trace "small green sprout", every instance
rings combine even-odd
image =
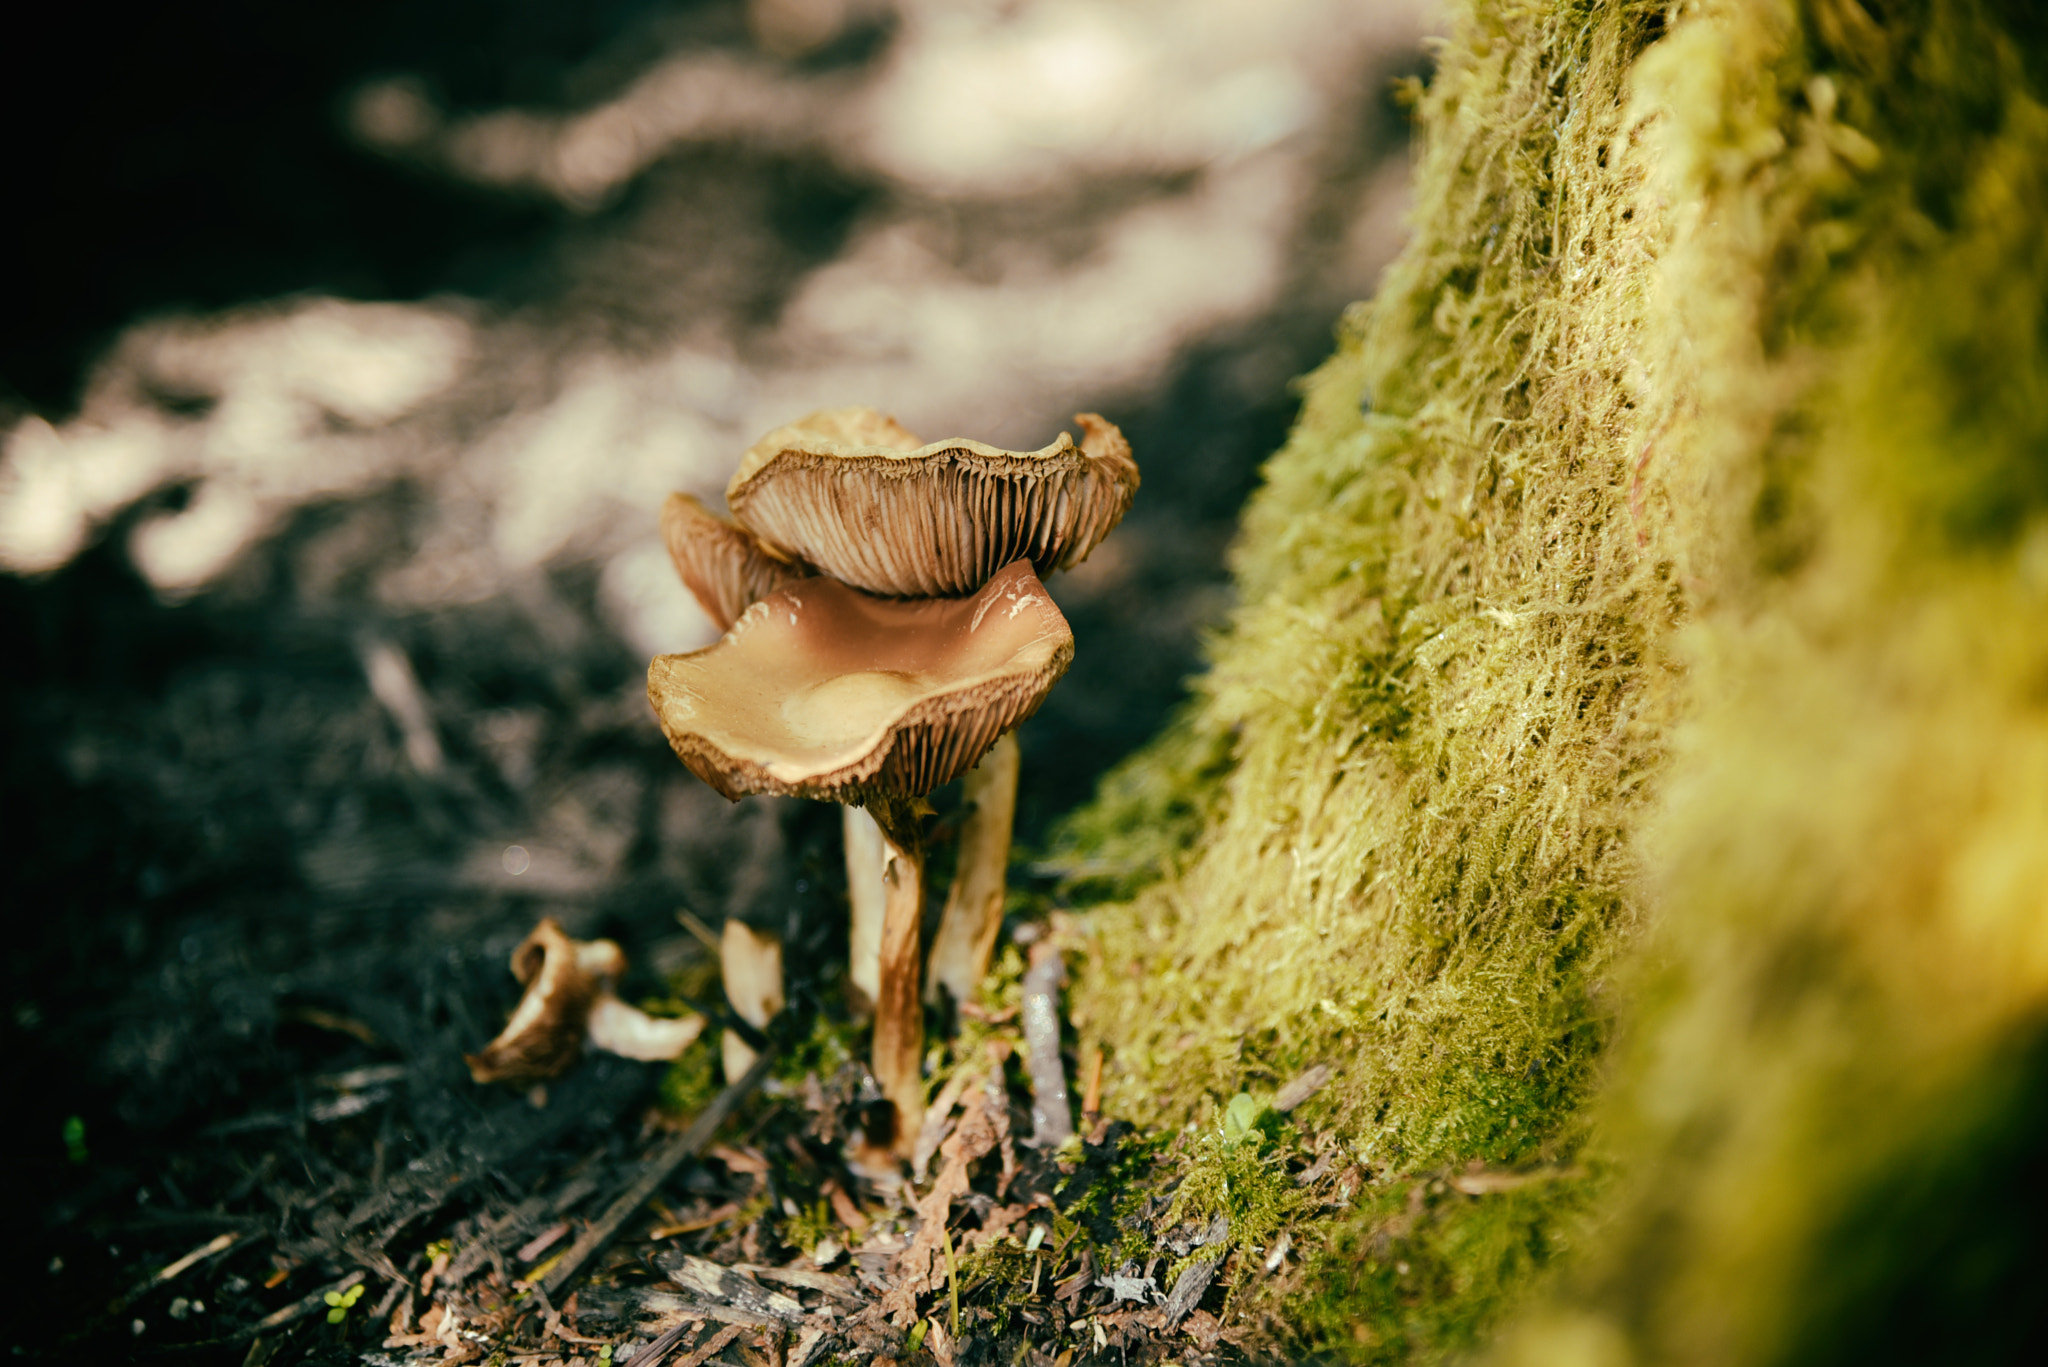
[[[349,1310],[362,1296],[365,1286],[360,1282],[340,1292],[330,1291],[326,1293],[323,1299],[329,1307],[326,1318],[330,1324],[341,1324],[346,1318]]]
[[[596,1360],[600,1367],[611,1367],[613,1360],[613,1344],[607,1343],[602,1346]]]
[[[1221,1129],[1225,1142],[1238,1143],[1255,1135],[1260,1127],[1260,1122],[1268,1108],[1246,1093],[1240,1092],[1231,1099],[1223,1114]]]
[[[942,1223],[940,1232],[947,1265],[950,1309],[950,1334],[957,1340],[960,1330],[959,1271],[950,1232]]]
[[[85,1141],[85,1124],[82,1116],[72,1115],[65,1120],[62,1129],[62,1135],[69,1161],[74,1165],[82,1165],[88,1161],[88,1153]]]
[[[906,1355],[916,1353],[922,1346],[926,1337],[931,1322],[920,1318],[912,1328],[909,1334],[905,1349]]]

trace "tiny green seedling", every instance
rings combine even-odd
[[[85,1124],[82,1117],[73,1114],[64,1121],[62,1135],[70,1163],[74,1165],[82,1165],[88,1161],[88,1152],[85,1141]]]
[[[607,1343],[602,1346],[597,1356],[598,1367],[611,1367],[613,1360],[613,1345]]]
[[[1231,1099],[1222,1118],[1222,1135],[1227,1142],[1240,1142],[1254,1135],[1267,1108],[1248,1094],[1240,1092]]]
[[[325,1294],[324,1301],[330,1307],[326,1317],[329,1324],[341,1324],[346,1318],[349,1310],[362,1297],[364,1286],[360,1282],[341,1292],[330,1291]]]
[[[958,1266],[949,1230],[942,1224],[940,1232],[947,1265],[950,1312],[950,1333],[957,1340],[960,1329],[959,1284]]]

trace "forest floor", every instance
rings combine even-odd
[[[11,934],[3,1049],[23,1153],[8,1194],[6,1347],[18,1356],[247,1361],[624,1361],[652,1341],[672,1363],[931,1357],[940,1362],[1228,1357],[1262,1332],[1230,1315],[1232,1289],[1294,1269],[1277,1228],[1254,1245],[1169,1188],[1195,1170],[1256,1172],[1284,1211],[1342,1198],[1355,1176],[1328,1142],[1255,1105],[1215,1135],[1148,1135],[1084,1114],[1075,1141],[1041,1147],[1016,1043],[1017,950],[967,1015],[932,1021],[933,1152],[914,1177],[859,1162],[864,1041],[843,1000],[846,910],[836,811],[786,800],[722,801],[674,762],[643,695],[648,653],[704,643],[659,555],[654,511],[670,487],[715,496],[740,449],[766,427],[828,403],[871,401],[942,434],[1041,444],[1077,408],[1101,408],[1131,436],[1146,482],[1131,517],[1089,565],[1050,586],[1076,630],[1077,664],[1021,737],[1026,759],[1007,937],[1085,952],[1085,926],[1040,858],[1052,823],[1170,714],[1229,598],[1224,555],[1239,506],[1293,414],[1288,379],[1311,366],[1397,242],[1407,143],[1392,78],[1420,67],[1421,5],[1361,18],[1322,0],[1278,7],[1256,41],[1165,40],[1164,10],[1106,37],[1047,4],[942,25],[923,6],[839,5],[818,32],[791,5],[628,5],[591,33],[528,32],[513,5],[484,33],[376,10],[331,47],[326,29],[96,36],[108,60],[63,93],[101,106],[39,150],[77,189],[35,211],[45,274],[77,283],[27,300],[0,391],[0,622],[13,646],[0,697]],[[789,996],[772,1071],[686,1162],[678,1138],[718,1093],[711,1039],[673,1067],[593,1055],[539,1093],[473,1084],[464,1065],[517,1000],[508,955],[543,915],[627,949],[627,998],[721,1014],[707,930],[734,916],[784,936]],[[953,145],[926,137],[930,72],[1021,61],[1085,38],[1136,73],[1090,125],[960,124]],[[663,1153],[673,1173],[551,1297],[549,1269]],[[603,120],[638,122],[640,155],[601,184],[562,178]],[[715,81],[738,122],[691,124],[661,92]],[[98,169],[142,121],[160,126],[158,157],[125,182]],[[186,224],[144,212],[199,185]],[[1088,1074],[1069,1031],[1065,1064],[1080,1110]],[[940,793],[933,848],[944,871],[949,794]]]

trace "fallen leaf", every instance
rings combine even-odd
[[[836,1181],[828,1179],[823,1187],[836,1217],[858,1238],[865,1233],[871,1222],[855,1203],[849,1194]]]
[[[939,1252],[949,1219],[952,1200],[969,1189],[968,1169],[972,1162],[990,1152],[1007,1129],[1007,1109],[999,1095],[992,1097],[985,1083],[979,1092],[980,1104],[967,1107],[957,1129],[940,1148],[946,1161],[929,1194],[917,1204],[920,1225],[916,1236],[895,1265],[899,1280],[883,1299],[882,1308],[899,1328],[908,1326],[916,1317],[916,1296],[938,1286]]]

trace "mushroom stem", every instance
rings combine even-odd
[[[880,970],[886,895],[884,877],[886,857],[883,833],[871,815],[861,807],[843,806],[843,838],[851,915],[849,949],[849,982],[855,990],[857,1007],[871,1012],[880,994]]]
[[[959,860],[930,956],[925,989],[926,1002],[936,1005],[942,988],[956,1004],[971,1000],[987,969],[1001,924],[1021,754],[1013,731],[1000,737],[992,749],[963,779],[963,801],[972,809],[961,826]]]
[[[921,1126],[923,1113],[923,1018],[919,987],[924,854],[921,819],[925,806],[919,801],[880,800],[868,806],[883,839],[885,905],[879,955],[879,979],[871,1059],[872,1071],[885,1098],[893,1104],[895,1127],[891,1145],[899,1156],[909,1157]]]
[[[724,991],[735,1014],[757,1029],[764,1029],[784,1005],[782,950],[781,940],[770,932],[756,932],[739,920],[729,918],[724,924],[721,940],[721,966]],[[727,1081],[738,1080],[754,1062],[756,1052],[730,1028],[722,1033],[721,1051]]]

